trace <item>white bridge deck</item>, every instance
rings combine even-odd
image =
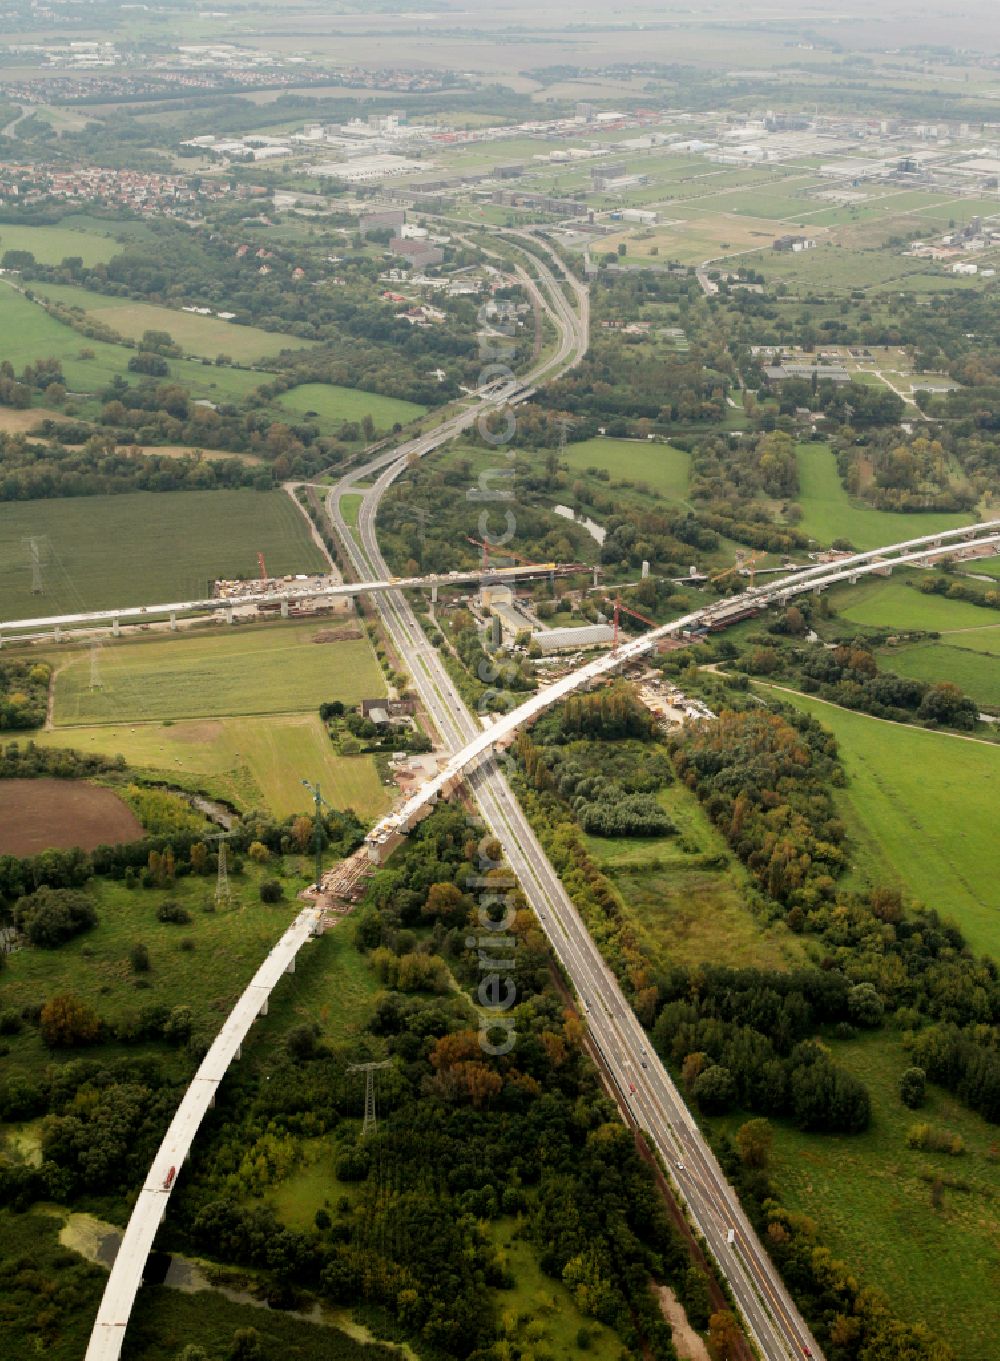
[[[151,1248],[173,1187],[205,1114],[212,1105],[219,1086],[257,1017],[266,1012],[269,996],[284,973],[293,970],[295,959],[303,944],[317,933],[321,914],[320,908],[308,907],[301,911],[268,955],[230,1013],[188,1087],[152,1163],[134,1207],[108,1279],[86,1354],[86,1361],[112,1361],[120,1355],[124,1334]],[[167,1181],[172,1169],[176,1170],[169,1186]]]
[[[231,598],[212,597],[182,601],[123,607],[12,620],[0,620],[0,638],[5,633],[21,633],[28,630],[45,633],[67,628],[149,622],[153,618],[167,618],[199,613],[230,613],[248,606],[287,606],[303,600],[349,598],[359,595],[393,590],[428,589],[467,584],[489,584],[590,570],[585,565],[545,563],[451,572],[414,577],[317,585],[306,582],[291,584],[285,590],[251,593]]]

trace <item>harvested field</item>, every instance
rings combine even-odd
[[[143,834],[142,826],[133,813],[112,790],[82,781],[39,778],[0,781],[0,853],[21,856],[33,855],[48,849],[69,849],[75,847],[91,850],[100,845],[117,844],[139,839]]]
[[[66,414],[49,408],[36,408],[22,409],[3,407],[0,411],[0,431],[7,433],[26,433],[35,430],[47,419],[64,420]]]

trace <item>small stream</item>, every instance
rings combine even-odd
[[[579,518],[572,508],[561,504],[553,506],[554,513],[563,518],[569,520],[582,527],[599,545],[603,546],[607,532],[605,528],[590,518]]]
[[[251,1291],[211,1279],[201,1263],[180,1255],[153,1251],[149,1256],[144,1281],[189,1293],[212,1291],[237,1304],[270,1311],[271,1305]],[[86,1213],[69,1213],[59,1235],[60,1243],[92,1262],[110,1270],[121,1244],[123,1231]],[[378,1339],[365,1327],[352,1318],[349,1309],[329,1309],[317,1301],[307,1310],[282,1310],[282,1314],[319,1326],[336,1329],[361,1342],[374,1342]],[[416,1361],[410,1349],[383,1340],[382,1345],[399,1351],[401,1356]]]

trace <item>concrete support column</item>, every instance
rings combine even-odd
[[[294,973],[296,969],[296,956],[292,956],[285,970],[286,973]]]
[[[61,627],[57,625],[54,629],[54,638],[56,642],[61,641],[62,636],[62,632]]]
[[[114,637],[118,637],[120,634],[120,620],[115,616],[112,621],[112,633]]]
[[[176,613],[171,611],[169,618],[169,622],[171,631],[177,631],[178,627]]]
[[[234,610],[230,607],[226,609],[225,616],[227,624],[233,625],[235,621]]]
[[[432,604],[438,604],[438,584],[436,583],[431,586],[431,600]]]
[[[280,613],[282,618],[289,618],[289,603],[287,599],[282,599],[280,606]]]
[[[242,1056],[242,1045],[238,1046],[234,1055],[234,1061],[239,1061]]]
[[[269,1003],[269,999],[265,998],[257,1015],[265,1017],[268,1015]]]

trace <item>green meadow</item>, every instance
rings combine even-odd
[[[257,551],[263,551],[270,574],[323,571],[327,563],[311,536],[307,522],[285,492],[241,489],[221,491],[146,492],[8,503],[0,516],[0,588],[3,594],[2,617],[13,619],[175,600],[207,598],[217,577],[258,576]],[[25,538],[38,539],[44,589],[41,595],[32,594],[32,573]]]
[[[366,637],[323,641],[332,630],[320,621],[245,625],[207,632],[197,630],[127,641],[101,649],[101,689],[90,689],[91,658],[89,649],[79,649],[59,665],[55,694],[55,720],[57,727],[70,725],[117,724],[210,717],[301,712],[316,709],[325,699],[338,698],[349,704],[384,693],[384,680]]]
[[[853,586],[839,589],[831,595],[831,603],[841,617],[856,624],[905,630],[922,630],[940,632],[956,645],[977,647],[982,643],[995,647],[1000,637],[1000,615],[994,610],[967,602],[947,599],[943,596],[923,593],[915,585],[925,578],[917,570],[888,578],[870,576]]]
[[[315,342],[228,321],[219,318],[97,293],[73,285],[32,284],[33,292],[68,307],[81,309],[125,338],[139,341],[147,330],[166,331],[185,353],[214,358],[222,352],[238,362],[251,363],[277,355],[282,351],[311,348]]]
[[[60,361],[67,386],[72,393],[93,393],[108,385],[117,376],[128,376],[128,362],[135,352],[126,346],[90,339],[53,317],[38,303],[32,302],[11,286],[0,281],[0,360],[8,360],[18,372],[39,358],[55,358]],[[239,400],[273,375],[234,369],[194,360],[169,359],[170,377],[181,383],[193,397],[220,401]],[[167,309],[162,309],[171,318],[174,314]]]
[[[290,389],[279,397],[278,404],[290,414],[299,417],[315,416],[322,424],[339,425],[343,422],[361,422],[366,415],[370,415],[376,429],[382,431],[390,430],[396,423],[403,425],[426,414],[427,408],[419,404],[366,391],[323,383],[308,383]]]
[[[997,874],[997,809],[1000,805],[1000,746],[877,719],[784,691],[778,698],[808,712],[835,735],[847,777],[847,788],[836,795],[854,850],[853,879],[864,884],[894,883],[962,928],[973,950],[1000,956],[1000,878]]]
[[[839,477],[834,453],[826,444],[814,442],[800,444],[797,449],[800,489],[797,501],[804,513],[797,529],[826,547],[837,539],[847,539],[859,552],[974,522],[976,516],[957,513],[904,514],[879,511],[849,497]]]
[[[682,501],[687,497],[690,468],[690,455],[668,444],[612,438],[596,438],[566,446],[560,453],[560,460],[571,473],[583,473],[592,468],[608,471],[612,482],[620,480],[646,484],[654,493],[667,500]]]

